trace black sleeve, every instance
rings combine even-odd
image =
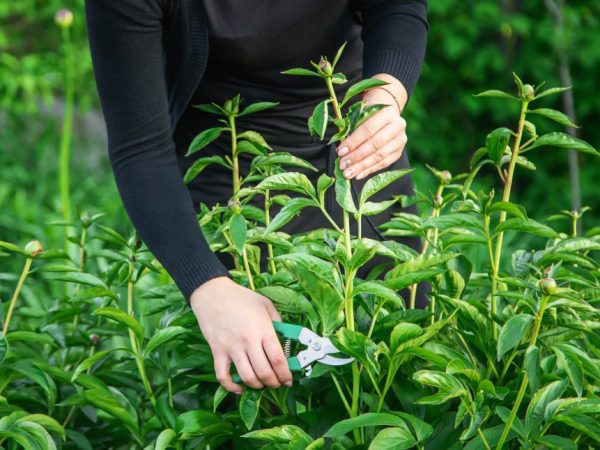
[[[364,43],[363,58],[363,74],[365,78],[370,77],[378,73],[388,73],[400,80],[407,90],[410,96],[417,82],[421,70],[425,55],[429,25],[427,18],[427,0],[353,0],[355,9],[359,12],[363,27],[361,35]]]
[[[230,276],[229,272],[211,250],[199,226],[191,198],[178,167],[170,124],[168,97],[162,58],[162,0],[85,0],[85,9],[89,42],[96,82],[107,130],[109,158],[118,189],[129,218],[150,250],[171,276],[187,301],[194,289],[210,279],[220,276]]]

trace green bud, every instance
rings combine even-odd
[[[100,338],[97,334],[92,334],[89,336],[90,340],[90,341],[93,346],[97,346],[99,344]]]
[[[232,113],[233,111],[233,104],[231,99],[227,99],[224,104],[224,110],[228,113]]]
[[[535,97],[534,88],[533,86],[529,84],[525,84],[524,86],[523,84],[523,95],[525,99],[531,100]]]
[[[539,281],[540,287],[545,294],[550,295],[556,293],[557,289],[557,285],[556,281],[552,278],[548,277],[543,279]]]
[[[27,243],[24,249],[27,256],[31,258],[35,257],[41,253],[43,249],[41,244],[39,241],[35,240],[28,243]]]
[[[241,205],[239,201],[235,199],[231,199],[228,203],[228,208],[235,214],[241,214],[242,210]]]
[[[452,179],[452,176],[450,172],[446,170],[445,170],[440,173],[440,182],[444,185],[446,185],[450,183]]]
[[[54,19],[57,25],[62,28],[68,28],[72,26],[73,20],[73,14],[70,10],[66,9],[59,9],[55,14]]]
[[[320,69],[325,75],[330,76],[333,74],[333,68],[330,62],[325,59],[326,58],[322,58],[319,62],[319,67]]]

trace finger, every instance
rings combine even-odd
[[[264,385],[259,379],[255,372],[246,352],[239,352],[232,355],[232,360],[236,368],[239,375],[242,380],[246,385],[256,389],[260,389],[264,387]]]
[[[281,384],[271,365],[268,360],[262,345],[262,341],[258,343],[258,345],[254,345],[247,350],[250,361],[254,372],[262,384],[274,388],[280,387]]]
[[[271,320],[279,322],[282,320],[280,315],[273,304],[269,299],[265,298],[265,303],[267,310],[268,313],[271,319]]]
[[[391,115],[383,113],[386,110],[381,110],[374,114],[351,133],[346,139],[342,141],[338,147],[337,152],[340,157],[350,153],[376,133],[382,128],[391,120]]]
[[[241,394],[243,389],[239,384],[234,383],[230,374],[230,370],[231,360],[226,354],[220,354],[215,356],[214,362],[215,372],[216,377],[218,381],[227,391],[232,392],[237,394]]]
[[[346,171],[348,169],[352,166],[357,164],[368,156],[378,151],[400,134],[403,133],[401,129],[391,123],[388,123],[373,136],[362,144],[348,155],[340,159],[340,167],[344,172],[344,176],[349,176]]]
[[[355,179],[361,179],[385,168],[389,166],[395,162],[400,158],[402,154],[402,150],[396,150],[383,159],[378,163],[362,171]]]
[[[263,348],[274,371],[280,383],[289,386],[292,384],[292,374],[289,369],[286,357],[280,342],[274,332],[273,335],[268,338],[263,340]]]

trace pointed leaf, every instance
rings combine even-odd
[[[533,317],[527,314],[519,314],[510,318],[504,325],[501,330],[498,338],[497,353],[497,358],[499,362],[504,354],[518,346],[521,341],[528,331],[530,327]]]
[[[580,128],[571,121],[570,117],[563,113],[559,111],[553,109],[545,108],[540,108],[533,110],[529,110],[528,113],[542,116],[552,120],[562,125],[569,127],[576,128]]]
[[[144,350],[144,355],[147,356],[153,351],[157,348],[163,345],[180,337],[184,334],[188,333],[192,330],[179,326],[170,326],[165,328],[158,330],[152,337],[147,344]]]
[[[490,158],[496,165],[500,164],[502,157],[505,153],[506,148],[508,145],[512,132],[509,128],[498,128],[487,135],[486,142],[486,146]]]
[[[247,226],[245,218],[240,214],[234,214],[231,218],[229,226],[231,239],[235,247],[239,254],[242,254],[246,243],[247,235]]]
[[[97,315],[109,318],[116,321],[130,329],[134,332],[140,342],[142,341],[144,333],[144,328],[134,317],[119,309],[111,307],[105,307],[95,310],[91,315]]]
[[[386,82],[378,79],[372,78],[367,78],[356,83],[349,88],[343,100],[340,105],[341,106],[345,105],[348,100],[366,90],[379,86],[384,86],[390,83]]]
[[[247,115],[262,111],[272,108],[280,104],[278,102],[257,102],[246,107],[242,112],[237,115],[237,117],[241,117]]]
[[[536,148],[547,146],[569,149],[573,149],[585,153],[591,154],[596,156],[600,156],[600,153],[589,144],[582,140],[571,136],[565,133],[557,132],[553,132],[541,136],[531,145],[524,151],[529,151]]]
[[[389,170],[373,176],[364,184],[360,196],[360,204],[361,206],[373,195],[412,171],[414,169],[401,169],[397,170]]]
[[[228,164],[224,161],[222,157],[214,155],[212,156],[200,158],[194,162],[186,172],[184,176],[184,183],[188,183],[198,176],[205,168],[212,164],[218,164],[227,168],[229,168]]]
[[[229,130],[225,127],[215,127],[203,131],[196,136],[189,145],[188,150],[185,156],[188,156],[200,150],[218,138],[219,138],[223,131]]]

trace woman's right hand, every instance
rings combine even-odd
[[[221,385],[228,391],[241,394],[242,386],[233,382],[230,372],[230,366],[233,362],[242,381],[248,386],[259,389],[265,386],[276,388],[282,385],[291,386],[292,378],[283,349],[271,321],[282,321],[270,299],[236,283],[228,277],[218,277],[205,282],[193,292],[190,298],[190,304],[196,316],[200,328],[212,351],[216,376]]]

